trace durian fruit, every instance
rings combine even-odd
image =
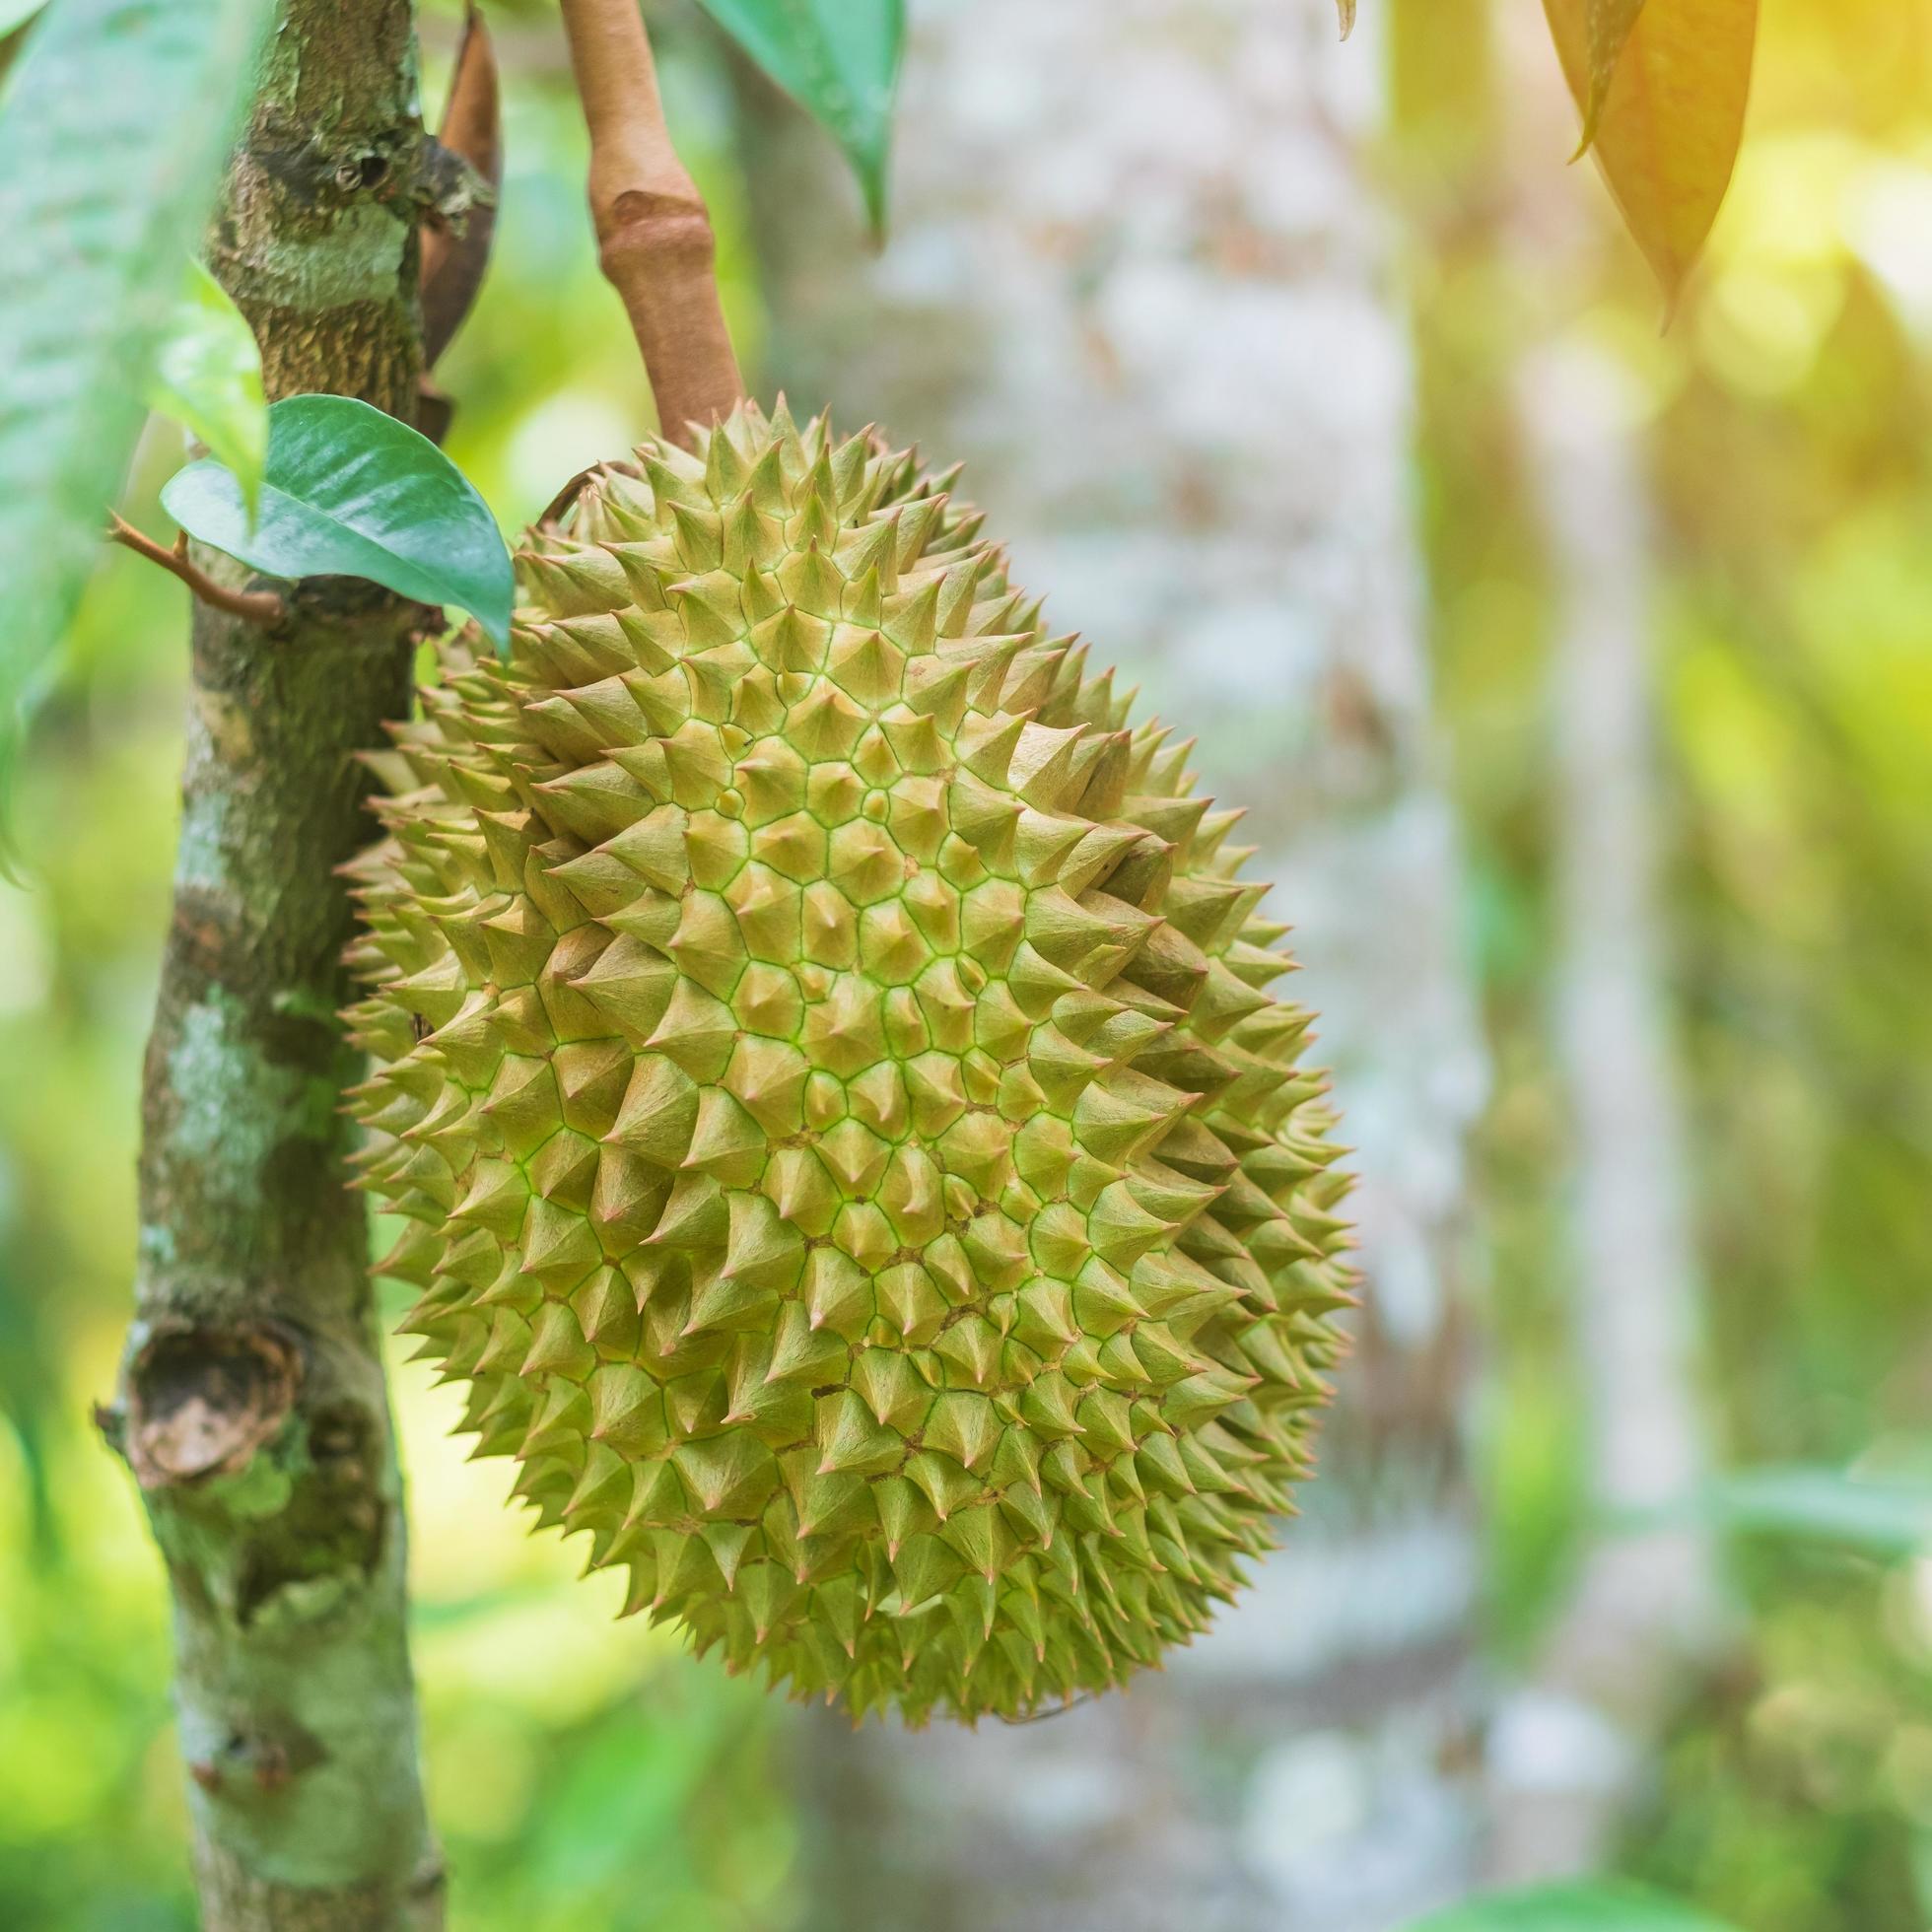
[[[381,1270],[423,1290],[406,1326],[467,1393],[478,1454],[518,1458],[517,1494],[629,1575],[628,1609],[682,1622],[699,1648],[851,1710],[1015,1716],[1118,1682],[1207,1625],[1304,1476],[1349,1280],[1324,1080],[1296,1065],[1311,1015],[1263,990],[1288,968],[1221,812],[1191,791],[1187,754],[1042,623],[968,511],[907,454],[745,406],[690,453],[655,442],[585,480],[566,534],[540,528],[519,560],[522,608],[507,667],[459,647],[380,767],[387,837],[358,867],[368,929],[353,957],[373,989],[349,1019],[377,1066],[353,1102],[368,1131],[364,1179],[407,1223]]]

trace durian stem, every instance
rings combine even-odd
[[[591,139],[588,194],[603,272],[621,298],[642,353],[664,438],[689,446],[692,426],[707,426],[729,412],[743,396],[743,383],[723,314],[715,271],[715,239],[707,207],[670,142],[640,0],[561,0],[572,63]]]
[[[338,1028],[353,912],[338,868],[372,836],[357,753],[381,742],[384,722],[408,715],[416,606],[351,580],[316,580],[269,635],[258,606],[203,597],[194,604],[179,857],[143,1084],[137,1300],[115,1404],[100,1419],[136,1476],[172,1594],[176,1703],[204,1932],[431,1932],[442,1923],[443,1875],[421,1793],[405,1607],[406,1530],[360,1196],[345,1189],[350,1132],[336,1099],[360,1066]],[[316,390],[356,395],[408,421],[421,370],[415,205],[391,190],[423,158],[411,0],[282,0],[248,125],[234,155],[207,255],[260,340],[269,396]]]
[[[172,549],[166,548],[110,512],[108,538],[170,572],[187,586],[197,599],[224,613],[263,627],[273,627],[286,617],[286,607],[280,595],[272,591],[239,591],[221,585],[194,563],[187,552],[184,534]]]

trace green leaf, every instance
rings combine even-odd
[[[358,399],[304,394],[279,401],[268,411],[269,439],[258,519],[250,525],[242,486],[233,472],[213,457],[193,463],[169,480],[161,496],[165,510],[191,535],[271,576],[288,579],[329,575],[359,577],[425,603],[455,606],[470,612],[506,655],[514,587],[513,566],[497,524],[479,494],[443,452],[418,432]]]
[[[6,265],[0,280],[0,583],[7,585],[8,622],[0,628],[0,734],[8,733],[37,668],[55,649],[99,550],[103,519],[146,412],[141,397],[156,344],[212,202],[268,0],[62,0],[36,23],[10,68],[0,103],[0,231]]]
[[[250,518],[255,514],[267,448],[268,423],[259,348],[249,325],[225,291],[201,263],[190,260],[184,288],[159,351],[147,397],[151,407],[183,424],[241,482]]]
[[[1749,1470],[1719,1478],[1675,1507],[1629,1519],[1629,1528],[1649,1528],[1661,1519],[1702,1521],[1736,1533],[1777,1535],[1842,1545],[1883,1559],[1903,1559],[1932,1548],[1932,1484],[1900,1476],[1864,1475],[1828,1467],[1796,1465]]]
[[[885,219],[885,178],[892,110],[906,28],[904,0],[701,0],[704,7],[769,76],[819,120],[839,143],[859,177],[873,230],[882,232]]]
[[[1657,1893],[1621,1883],[1552,1886],[1475,1899],[1430,1916],[1410,1928],[1410,1932],[1738,1932],[1735,1927]]]
[[[0,39],[10,35],[41,10],[46,0],[0,0]]]

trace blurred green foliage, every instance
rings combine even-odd
[[[1707,1394],[1727,1464],[1918,1465],[1932,1389],[1932,7],[1850,8],[1810,0],[1768,8],[1746,154],[1699,284],[1667,335],[1637,254],[1614,230],[1595,185],[1503,124],[1508,89],[1477,0],[1401,0],[1399,158],[1415,223],[1410,265],[1423,363],[1422,501],[1432,571],[1440,697],[1472,864],[1470,913],[1498,1077],[1480,1146],[1493,1350],[1484,1412],[1491,1516],[1490,1622],[1502,1658],[1527,1658],[1570,1572],[1580,1534],[1578,1398],[1565,1367],[1566,1122],[1552,1052],[1551,572],[1514,428],[1512,375],[1528,345],[1569,331],[1620,364],[1640,396],[1660,548],[1653,644],[1670,918],[1667,941],[1706,1287]],[[1749,1618],[1729,1667],[1683,1710],[1624,1848],[1629,1871],[1753,1932],[1921,1932],[1932,1915],[1932,1557],[1846,1550],[1802,1534],[1734,1541],[1732,1570]],[[1595,232],[1554,261],[1533,239],[1565,194],[1599,206]]]
[[[1656,628],[1675,992],[1709,1296],[1709,1395],[1727,1461],[1917,1467],[1932,1394],[1932,0],[1857,9],[1800,0],[1772,9],[1751,144],[1702,287],[1664,339],[1644,271],[1584,174],[1505,146],[1478,0],[1388,0],[1399,16],[1403,134],[1391,161],[1411,215],[1409,270],[1422,352],[1421,500],[1433,570],[1441,705],[1472,866],[1468,907],[1499,1074],[1479,1153],[1491,1346],[1483,1403],[1494,1647],[1503,1664],[1528,1656],[1578,1549],[1579,1451],[1563,1361],[1564,1116],[1552,1060],[1548,570],[1511,421],[1511,373],[1549,299],[1497,213],[1537,166],[1536,195],[1577,197],[1598,213],[1563,293],[1579,328],[1622,360],[1647,400],[1663,548]],[[22,777],[19,821],[33,882],[0,905],[0,1925],[43,1932],[172,1932],[193,1924],[168,1706],[165,1589],[124,1473],[92,1436],[88,1407],[111,1386],[133,1249],[133,1137],[140,1057],[169,895],[186,593],[129,556],[104,555]],[[447,1438],[459,1405],[399,1365],[430,1788],[454,1870],[454,1932],[780,1932],[796,1921],[797,1832],[786,1713],[612,1613],[610,1578],[575,1583],[575,1556],[501,1509],[506,1477]],[[1732,1547],[1745,1617],[1734,1660],[1681,1711],[1623,1853],[1629,1874],[1753,1932],[1921,1932],[1932,1913],[1932,1559],[1759,1535]],[[572,472],[649,426],[649,396],[622,314],[597,276],[582,200],[584,145],[546,8],[499,9],[509,172],[492,277],[439,376],[459,406],[448,448],[513,530]],[[679,13],[663,47],[670,111],[720,221],[727,307],[751,371],[763,331],[719,43]],[[149,529],[180,439],[156,425],[138,456],[127,513]]]

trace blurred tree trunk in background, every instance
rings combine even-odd
[[[1342,49],[1333,0],[982,0],[915,10],[888,248],[869,261],[817,139],[772,98],[753,92],[753,183],[772,310],[771,385],[970,465],[964,487],[1013,546],[1015,576],[1142,686],[1144,704],[1201,735],[1203,790],[1253,808],[1247,828],[1308,971],[1294,993],[1318,1008],[1356,1165],[1371,1294],[1305,1515],[1214,1635],[1134,1690],[1031,1727],[852,1734],[828,1714],[802,1740],[801,1782],[822,1826],[817,1909],[827,1927],[1138,1932],[1380,1932],[1460,1890],[1481,1860],[1479,1693],[1472,1654],[1478,1555],[1464,1458],[1463,1137],[1484,1091],[1477,1019],[1455,938],[1457,842],[1430,762],[1428,670],[1409,499],[1412,367],[1362,150],[1380,131],[1383,79],[1373,21]]]
[[[1681,1501],[1708,1472],[1696,1361],[1699,1292],[1688,1192],[1685,1125],[1674,1075],[1655,880],[1658,853],[1651,739],[1650,531],[1638,428],[1643,401],[1636,379],[1602,352],[1572,344],[1546,347],[1528,358],[1518,389],[1534,501],[1543,507],[1556,590],[1556,634],[1550,694],[1554,776],[1554,868],[1560,933],[1554,1023],[1574,1158],[1568,1207],[1572,1346],[1582,1409],[1587,1496],[1600,1520]],[[1584,1544],[1578,1577],[1550,1633],[1533,1683],[1506,1703],[1493,1741],[1499,1876],[1526,1881],[1594,1871],[1611,1851],[1689,1661],[1710,1644],[1717,1600],[1707,1537],[1688,1526],[1637,1534],[1600,1533]]]
[[[1577,326],[1575,290],[1587,292],[1609,203],[1596,182],[1580,172],[1565,180],[1545,165],[1573,138],[1574,111],[1534,13],[1498,0],[1497,46],[1510,97],[1515,205],[1505,245],[1525,268],[1518,281],[1567,305],[1559,313],[1523,313],[1512,404],[1552,587],[1553,632],[1547,700],[1552,768],[1552,886],[1557,929],[1552,1030],[1568,1129],[1568,1340],[1580,1413],[1587,1525],[1575,1574],[1526,1685],[1505,1701],[1492,1737],[1496,1876],[1522,1883],[1591,1872],[1612,1854],[1690,1666],[1711,1654],[1721,1622],[1709,1535],[1686,1524],[1630,1535],[1604,1524],[1682,1501],[1709,1473],[1704,1401],[1698,1375],[1701,1289],[1690,1208],[1686,1121],[1677,1082],[1658,873],[1662,857],[1653,740],[1655,542],[1644,431],[1650,403],[1640,376]]]

